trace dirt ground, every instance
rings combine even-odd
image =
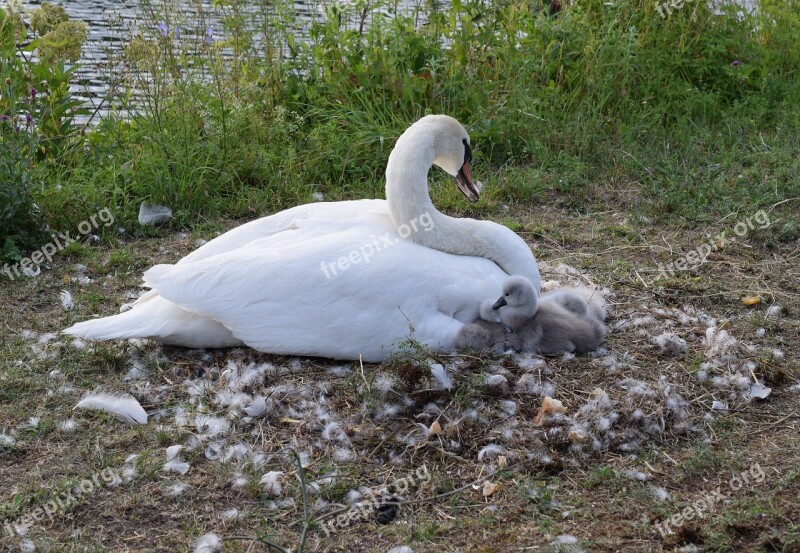
[[[407,546],[416,552],[475,551],[800,551],[800,478],[798,421],[800,400],[800,243],[779,237],[780,211],[770,212],[771,226],[735,234],[736,224],[755,215],[742,212],[694,229],[655,223],[628,206],[583,214],[565,206],[512,211],[499,217],[527,240],[540,261],[544,280],[595,286],[606,291],[610,332],[602,349],[589,355],[538,359],[529,355],[433,355],[412,346],[381,366],[279,357],[247,350],[184,350],[141,341],[90,344],[57,334],[68,325],[92,316],[113,314],[137,295],[141,272],[155,263],[175,261],[216,234],[163,232],[162,236],[70,246],[41,276],[0,283],[0,546],[5,551],[193,551],[208,533],[222,539],[222,551],[286,550],[372,552]],[[127,424],[98,411],[73,409],[85,393],[99,388],[133,394],[150,416],[147,425]],[[660,271],[706,245],[714,245],[705,262],[687,270]],[[561,401],[567,412],[536,419],[546,395]],[[430,376],[430,364],[442,364],[454,382],[449,390]],[[258,397],[264,398],[266,415],[247,414]],[[764,399],[753,399],[756,383],[772,389]],[[59,296],[70,291],[75,306],[66,311]],[[738,239],[721,245],[716,237],[723,231]]]

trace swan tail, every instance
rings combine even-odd
[[[121,314],[77,323],[61,332],[66,334],[86,339],[103,340],[139,338],[151,337],[154,333],[153,321],[144,321],[140,316],[132,310]]]
[[[154,283],[164,277],[175,265],[170,264],[160,264],[152,267],[146,271],[143,276],[144,284],[145,287],[155,288]]]
[[[243,345],[242,341],[234,336],[227,328],[217,321],[189,312],[151,292],[144,297],[130,310],[120,314],[78,323],[62,331],[66,334],[86,339],[99,340],[107,340],[141,338],[151,339],[170,345],[201,348],[206,347],[214,348],[235,347]]]

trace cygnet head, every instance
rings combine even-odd
[[[520,308],[522,307],[531,308],[534,313],[538,302],[538,297],[535,289],[532,284],[527,278],[520,276],[512,276],[505,281],[503,287],[503,295],[496,301],[492,307],[495,311],[506,306],[514,308]]]
[[[469,166],[472,156],[469,136],[463,126],[454,118],[444,115],[428,115],[419,120],[414,126],[424,127],[426,132],[432,137],[435,154],[434,164],[440,167],[455,178],[458,188],[473,203],[479,199],[479,192],[472,180],[470,173]]]

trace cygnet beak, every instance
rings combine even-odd
[[[500,297],[493,305],[492,308],[493,310],[497,310],[501,308],[502,307],[507,305],[507,303],[504,297]]]
[[[455,177],[456,183],[459,189],[465,196],[469,200],[474,203],[478,201],[480,196],[477,188],[471,178],[469,167],[469,161],[465,161]]]

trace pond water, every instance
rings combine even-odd
[[[196,36],[211,27],[215,41],[223,38],[221,19],[225,15],[208,0],[183,0],[162,2],[157,5],[147,0],[49,0],[62,6],[73,19],[84,21],[87,25],[87,41],[84,46],[77,80],[73,87],[74,96],[83,101],[89,111],[98,113],[92,119],[92,123],[97,123],[97,119],[108,113],[110,105],[104,98],[119,87],[121,68],[120,57],[126,45],[135,35],[156,36],[159,31],[155,26],[163,18],[171,23],[169,31],[171,37],[177,31],[182,40],[202,40],[206,36]],[[322,2],[315,0],[295,0],[292,5],[295,21],[294,34],[300,41],[313,21],[318,21],[322,16]],[[397,10],[407,13],[418,11],[423,0],[396,0]],[[246,14],[257,16],[267,2],[259,0],[243,8]],[[41,0],[24,0],[20,3],[26,12],[41,6]],[[169,5],[169,16],[160,15]],[[262,35],[256,31],[254,37],[257,42]],[[222,50],[223,56],[230,53]]]

